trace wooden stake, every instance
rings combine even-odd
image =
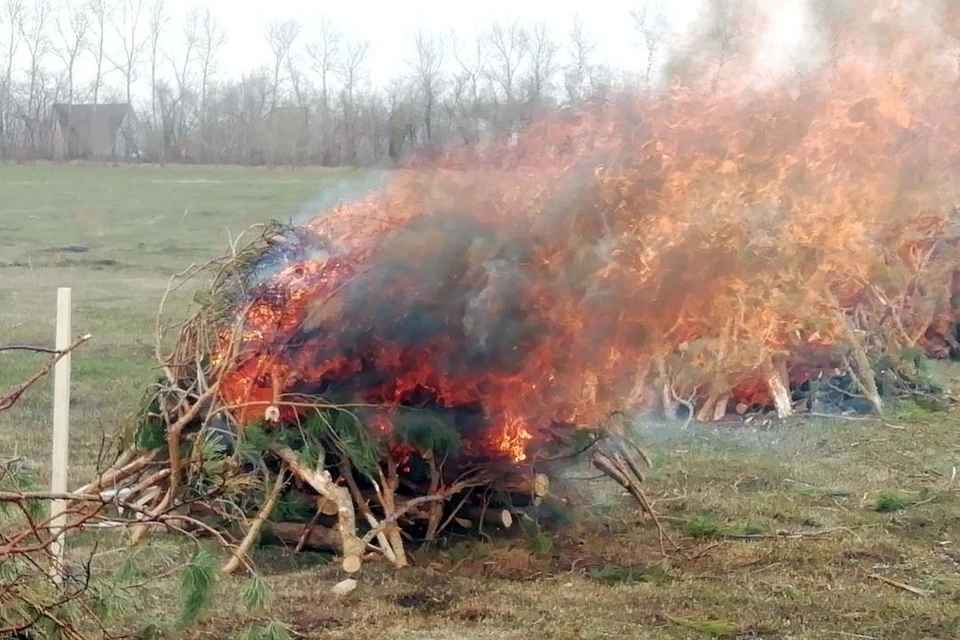
[[[51,493],[67,493],[69,437],[69,423],[71,368],[71,356],[69,352],[56,363],[54,373],[52,463]],[[50,547],[53,563],[52,577],[57,585],[62,585],[64,576],[64,530],[66,523],[65,509],[67,504],[62,500],[53,500],[51,504],[51,530],[53,537]],[[70,347],[71,329],[71,288],[59,288],[57,298],[56,349],[62,352]]]

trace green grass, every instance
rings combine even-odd
[[[891,412],[891,423],[811,420],[762,428],[642,424],[638,433],[655,462],[646,486],[667,531],[682,549],[664,560],[655,531],[609,482],[564,482],[576,513],[560,531],[517,532],[512,539],[414,551],[415,567],[398,572],[382,564],[365,565],[358,590],[344,598],[333,598],[328,589],[345,576],[326,556],[267,549],[257,551],[263,584],[242,576],[219,583],[212,610],[186,638],[252,637],[426,639],[546,638],[589,640],[608,638],[960,638],[960,501],[950,479],[960,459],[956,414],[930,413],[914,403]],[[223,252],[232,236],[251,224],[301,213],[304,204],[350,175],[333,172],[180,167],[0,166],[0,342],[51,344],[57,286],[74,287],[75,331],[93,333],[93,340],[74,356],[71,484],[87,481],[104,432],[110,433],[136,408],[145,386],[153,377],[154,314],[170,275]],[[14,410],[0,414],[0,456],[18,452],[45,484],[49,478],[50,381],[34,388]],[[153,597],[135,608],[142,624],[179,616],[179,573],[151,585]],[[196,548],[175,538],[158,538],[160,549],[137,557],[137,571],[145,576],[189,558]],[[38,356],[1,354],[0,390],[19,382],[42,362]],[[869,577],[873,573],[932,593],[922,598]],[[98,535],[89,531],[70,540],[73,549],[89,548]],[[960,372],[950,365],[936,365],[937,376],[955,383]],[[249,605],[270,598],[269,613]],[[63,250],[65,245],[83,245],[85,252]]]
[[[297,170],[266,170],[200,167],[0,165],[0,343],[53,344],[57,286],[73,287],[74,333],[91,333],[94,339],[73,356],[73,454],[78,463],[71,470],[71,481],[80,481],[89,471],[103,431],[109,432],[135,409],[147,383],[154,377],[154,340],[157,309],[171,275],[227,252],[230,240],[253,224],[304,216],[306,203],[335,192],[354,175],[343,171]],[[47,462],[50,413],[49,381],[25,398],[17,408],[0,416],[0,451],[13,451]],[[35,355],[0,355],[0,389],[9,388],[30,373],[43,361]]]

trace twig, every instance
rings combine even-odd
[[[7,346],[0,346],[0,352],[15,351],[23,351],[47,354],[53,354],[55,355],[59,353],[58,349],[52,348],[41,347],[26,345],[9,345]]]
[[[0,396],[0,412],[7,410],[12,407],[29,388],[49,373],[60,360],[93,337],[89,334],[84,334],[76,339],[62,351],[56,351],[55,356],[42,368],[25,381],[16,387],[10,392],[4,396]]]
[[[811,417],[859,422],[881,422],[884,418],[877,416],[852,416],[840,414],[833,414],[817,412],[809,412],[803,415]],[[865,397],[863,396],[855,396],[858,397]]]
[[[738,540],[767,539],[794,540],[805,538],[819,537],[838,532],[844,532],[856,537],[856,534],[850,529],[846,527],[834,527],[826,529],[804,532],[799,532],[779,531],[773,534],[741,534],[723,533],[719,534],[721,538]]]
[[[920,589],[885,577],[874,573],[870,573],[866,576],[888,585],[908,592],[921,597],[926,597],[932,595],[932,591]]]
[[[392,524],[419,505],[436,501],[444,501],[451,496],[473,485],[466,482],[456,482],[445,488],[442,492],[413,498],[404,503],[403,506],[392,513],[387,517],[375,528],[370,531],[364,536],[363,540],[365,544],[370,542],[375,537]]]
[[[913,507],[927,504],[938,498],[943,493],[949,492],[953,486],[957,476],[957,469],[955,465],[952,469],[951,476],[946,486],[941,492],[935,493],[926,499],[913,503]]]

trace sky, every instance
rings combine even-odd
[[[651,0],[479,0],[459,3],[451,0],[268,0],[165,0],[169,21],[161,45],[160,77],[171,79],[170,54],[177,58],[182,49],[184,18],[191,9],[209,7],[228,37],[216,60],[216,76],[236,78],[257,69],[270,67],[272,56],[263,33],[271,21],[293,18],[302,26],[297,49],[317,39],[318,27],[325,18],[337,26],[346,38],[369,41],[370,47],[365,69],[372,85],[382,87],[390,80],[408,71],[414,51],[413,40],[417,30],[449,37],[453,31],[464,41],[471,40],[478,30],[487,30],[495,20],[505,24],[516,21],[527,27],[544,21],[561,49],[556,63],[563,66],[568,60],[569,35],[575,17],[579,17],[588,38],[596,44],[590,63],[607,66],[615,71],[643,73],[646,67],[646,52],[630,11]],[[804,40],[805,0],[757,0],[773,18],[764,38],[765,47],[758,58],[765,67],[774,67],[811,42]],[[678,44],[704,11],[708,0],[661,0]],[[93,58],[87,54],[75,68],[78,86],[85,86],[93,77]],[[141,102],[149,94],[145,51],[133,92]],[[122,85],[121,75],[111,70],[105,78],[106,85],[116,92]],[[26,71],[26,46],[20,46],[16,64],[21,81]],[[44,61],[50,71],[61,72],[64,65],[52,54]],[[143,38],[148,36],[149,10],[144,12],[139,32]],[[69,6],[80,6],[87,0],[54,0]],[[109,48],[117,52],[119,44],[111,28]],[[655,62],[655,68],[669,57],[665,49]],[[455,63],[447,51],[446,60],[448,72]],[[119,10],[113,14],[120,21]]]
[[[595,61],[618,69],[639,70],[645,66],[645,56],[629,12],[643,0],[482,0],[475,2],[458,2],[449,0],[359,1],[320,2],[308,0],[209,0],[205,3],[220,19],[228,35],[228,42],[222,53],[220,64],[222,71],[232,75],[269,64],[270,54],[263,37],[264,26],[274,19],[293,18],[302,24],[302,42],[313,40],[312,32],[324,16],[336,24],[347,37],[369,40],[372,48],[369,61],[370,79],[378,84],[405,71],[413,50],[413,35],[418,29],[434,33],[448,33],[454,29],[463,37],[470,37],[477,28],[486,28],[495,20],[507,23],[516,20],[528,25],[540,21],[546,22],[557,40],[565,47],[574,16],[578,14],[587,32],[597,43]],[[686,29],[697,16],[703,0],[668,0],[664,5],[670,20],[678,31]],[[189,0],[167,0],[171,14],[180,18],[198,2]]]

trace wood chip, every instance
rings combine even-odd
[[[340,596],[344,596],[350,593],[356,589],[358,584],[356,579],[348,578],[338,583],[331,588],[331,592],[335,595]]]

